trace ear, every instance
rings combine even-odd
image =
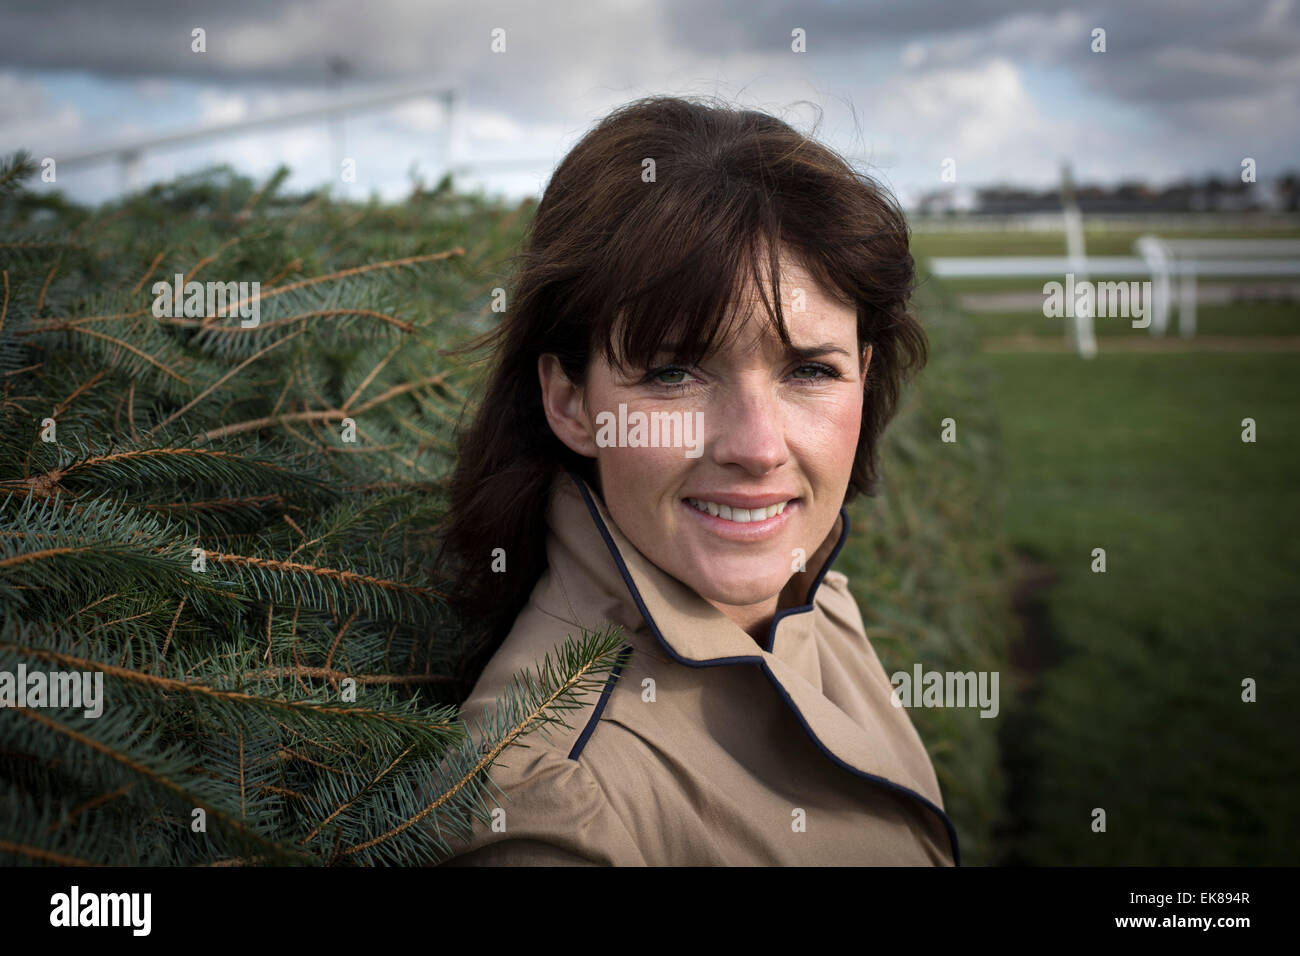
[[[568,381],[557,356],[548,353],[539,356],[538,369],[544,411],[547,421],[556,437],[574,452],[587,457],[596,458],[597,447],[585,412],[583,388]]]
[[[869,344],[863,347],[861,362],[861,378],[865,384],[867,377],[867,372],[873,353],[873,346]]]

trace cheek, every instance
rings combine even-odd
[[[658,506],[680,483],[683,470],[688,464],[681,449],[621,447],[598,448],[598,462],[607,502],[611,496],[637,505],[639,509]]]
[[[837,471],[849,468],[857,451],[862,419],[862,399],[860,393],[855,390],[831,398],[827,401],[807,410],[807,414],[800,416],[792,437],[802,448],[816,453],[814,458],[825,462]]]
[[[675,551],[670,544],[679,518],[676,512],[676,492],[681,486],[683,464],[679,450],[611,447],[600,449],[599,460],[604,501],[614,522],[638,550],[661,567],[672,567]]]

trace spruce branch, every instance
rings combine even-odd
[[[221,689],[199,681],[174,679],[117,666],[108,663],[37,647],[19,645],[9,641],[0,641],[0,648],[27,657],[59,664],[66,668],[84,672],[98,672],[118,680],[136,682],[161,692],[202,696],[230,704],[241,704],[276,712],[282,720],[296,718],[305,712],[315,718],[342,718],[357,722],[354,729],[374,724],[378,733],[385,735],[391,730],[401,731],[417,742],[430,746],[443,745],[459,738],[451,713],[439,719],[431,719],[426,715],[414,719],[403,712],[389,712],[368,707],[339,705],[318,700],[286,699]],[[267,680],[283,676],[273,672],[251,671],[243,676]],[[315,721],[303,725],[315,728],[319,726]]]
[[[16,152],[6,159],[0,159],[0,194],[11,193],[21,188],[22,181],[35,174],[39,166],[30,152],[24,149]]]
[[[520,744],[519,738],[539,729],[545,736],[554,723],[565,725],[562,712],[584,706],[584,695],[602,689],[609,672],[630,654],[630,647],[622,644],[621,628],[615,626],[595,633],[584,630],[580,639],[566,638],[554,658],[548,653],[533,674],[527,671],[517,674],[503,696],[497,703],[494,717],[485,716],[480,733],[485,742],[472,754],[473,763],[443,785],[437,796],[418,811],[387,831],[343,851],[344,857],[365,852],[403,833],[480,783],[480,778],[511,744]],[[462,763],[466,758],[466,751],[459,756]]]
[[[269,858],[286,862],[309,862],[301,853],[253,831],[235,815],[224,811],[182,782],[158,760],[147,754],[135,752],[120,739],[96,739],[108,734],[95,735],[78,729],[61,719],[29,709],[21,709],[12,713],[35,723],[73,743],[113,762],[157,790],[166,793],[172,802],[187,808],[202,808],[217,825],[240,843],[260,851]],[[98,730],[104,725],[92,725]]]
[[[132,297],[138,294],[140,290],[157,269],[158,266],[166,255],[167,250],[163,249],[156,254],[144,273],[127,294]]]
[[[0,839],[0,853],[9,853],[16,856],[25,857],[41,862],[45,862],[65,866],[84,866],[88,867],[99,865],[86,860],[37,847],[29,846]]]
[[[442,342],[474,326],[484,258],[513,246],[493,205],[450,195],[400,210],[346,206],[323,194],[280,195],[281,175],[259,186],[224,169],[183,177],[120,205],[91,211],[21,186],[36,164],[19,156],[0,159],[0,419],[0,660],[103,676],[109,706],[97,721],[56,710],[0,712],[0,861],[30,864],[245,865],[278,862],[370,863],[429,858],[437,839],[415,825],[362,852],[344,853],[421,811],[450,751],[459,754],[470,733],[454,708],[466,686],[464,622],[450,611],[429,558],[442,525],[457,413],[475,378],[438,351]],[[186,279],[262,276],[259,324],[246,328],[211,315],[154,316],[145,294],[158,275]],[[476,812],[477,784],[470,782],[423,819],[448,832]],[[344,417],[354,417],[362,445],[342,444],[330,432]],[[212,809],[207,835],[192,833],[187,815],[197,806]]]
[[[156,425],[146,436],[146,440],[152,439],[153,435],[189,410],[244,369],[274,349],[296,338],[304,330],[297,330],[274,341],[240,363],[209,385],[195,397]]]
[[[338,421],[348,417],[357,417],[401,395],[417,389],[443,384],[447,376],[445,372],[413,382],[406,382],[395,386],[355,408],[343,408],[311,410],[264,417],[207,431],[195,437],[194,442],[199,444],[241,433],[293,422]]]
[[[336,271],[325,275],[308,278],[260,292],[259,299],[264,300],[321,283],[339,280],[378,270],[393,269],[413,264],[443,260],[465,254],[465,250],[459,247],[443,252],[412,256],[382,262],[363,265]],[[241,300],[237,308],[247,304],[252,300]]]

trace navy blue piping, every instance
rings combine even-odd
[[[704,667],[738,663],[751,663],[759,666],[819,750],[835,764],[861,778],[870,780],[915,801],[938,816],[942,820],[949,838],[955,865],[961,866],[959,842],[954,824],[942,809],[922,795],[880,776],[863,772],[845,762],[824,745],[762,657],[754,656],[741,656],[698,661],[680,656],[665,639],[647,608],[623,559],[588,492],[585,481],[566,468],[566,473],[575,483],[644,620],[665,651],[678,662],[691,667]],[[780,615],[812,611],[816,589],[845,542],[848,534],[848,518],[846,509],[841,507],[844,524],[840,539],[815,580],[809,594],[810,603],[799,608],[788,609]],[[591,735],[599,709],[583,732],[583,739]],[[601,709],[610,688],[608,684],[602,695]]]
[[[816,576],[809,590],[806,604],[799,607],[785,609],[775,614],[769,628],[766,650],[772,652],[778,624],[784,617],[813,610],[816,593],[831,565],[839,554],[848,538],[850,524],[847,509],[842,506],[840,514],[842,521],[842,529],[841,534],[831,553]]]
[[[619,655],[617,663],[606,682],[590,719],[568,755],[569,759],[577,761],[600,719],[614,685],[628,660],[633,649],[629,646],[625,646]]]

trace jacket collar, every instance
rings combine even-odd
[[[860,686],[853,694],[858,698],[851,717],[824,692],[819,633],[861,635],[861,616],[848,593],[836,593],[833,611],[823,607],[817,593],[850,533],[847,510],[841,506],[839,520],[807,564],[817,573],[802,572],[809,583],[804,605],[778,611],[770,625],[766,647],[761,647],[738,625],[693,590],[646,559],[613,522],[604,503],[583,478],[568,470],[554,479],[548,506],[548,558],[552,566],[578,572],[570,586],[581,593],[569,594],[563,579],[551,577],[543,609],[560,619],[589,628],[601,627],[601,617],[627,625],[626,638],[652,653],[662,650],[680,663],[697,667],[746,663],[759,665],[815,744],[830,761],[857,776],[873,780],[917,802],[937,816],[947,834],[955,862],[961,864],[956,829],[942,808],[942,798],[931,762],[905,711],[893,706],[888,681],[863,698]],[[628,597],[660,647],[651,649],[635,634],[642,629],[628,605]]]
[[[802,605],[777,609],[761,648],[747,632],[699,594],[649,561],[614,524],[602,499],[580,475],[568,470],[556,478],[552,491],[548,524],[581,563],[584,572],[597,579],[608,594],[629,593],[648,627],[669,654],[685,664],[719,664],[753,660],[757,653],[783,653],[810,639],[816,593],[849,535],[848,511],[842,506],[836,524],[806,563],[808,570],[794,575],[794,586],[807,595]],[[593,522],[613,563],[590,545]]]

